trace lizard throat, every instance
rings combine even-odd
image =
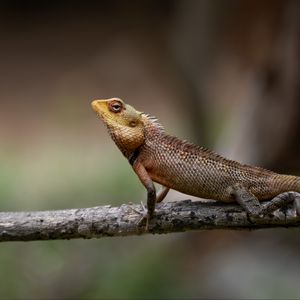
[[[137,148],[138,149],[144,142],[144,133],[143,128],[132,128],[125,126],[113,126],[107,125],[108,130],[113,140],[124,156],[128,159],[130,158]]]

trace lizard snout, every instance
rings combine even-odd
[[[94,111],[99,115],[101,115],[108,110],[107,105],[107,100],[94,100],[91,102],[91,106]]]
[[[100,111],[99,110],[100,103],[98,103],[102,100],[93,100],[91,103],[92,109],[96,112]]]

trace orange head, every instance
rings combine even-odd
[[[96,100],[92,101],[91,105],[93,109],[98,115],[106,125],[111,136],[124,155],[127,157],[136,149],[144,143],[144,124],[143,120],[142,113],[136,110],[131,106],[124,103],[121,99],[117,98],[109,98],[111,99],[100,100]]]

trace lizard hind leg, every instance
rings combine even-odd
[[[242,185],[241,184],[237,184],[233,186],[232,185],[230,192],[230,193],[235,200],[235,201],[239,203],[242,208],[251,216],[259,216],[262,212],[262,207],[260,204],[258,199],[247,189]]]
[[[249,215],[254,217],[263,216],[273,212],[278,209],[285,207],[288,203],[293,203],[297,216],[300,216],[300,193],[295,192],[291,191],[282,193],[272,199],[265,204],[261,205],[256,197],[248,190],[243,186],[238,184],[231,187],[231,194],[234,198],[243,208]]]

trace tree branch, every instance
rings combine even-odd
[[[177,202],[166,202],[157,205],[156,217],[151,222],[147,233],[143,226],[137,226],[137,222],[141,217],[142,210],[141,205],[126,205],[124,204],[119,207],[103,206],[88,208],[59,210],[55,211],[17,212],[0,212],[0,241],[21,241],[44,240],[86,238],[98,238],[111,236],[123,236],[136,235],[148,233],[162,233],[179,232],[191,230],[218,229],[244,229],[249,230],[262,228],[283,227],[291,227],[300,226],[300,220],[292,206],[287,207],[284,212],[279,210],[272,214],[266,217],[254,220],[250,220],[246,213],[237,205],[232,205],[215,202],[209,202],[185,200]]]

